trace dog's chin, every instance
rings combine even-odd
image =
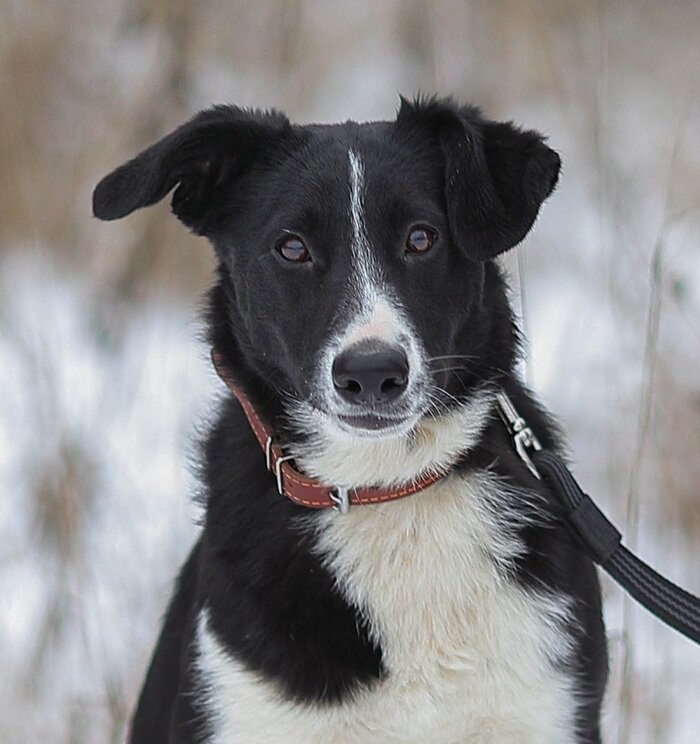
[[[363,415],[333,415],[333,422],[339,431],[349,438],[357,438],[365,440],[378,440],[399,438],[407,435],[412,431],[420,419],[420,415],[414,415],[401,418],[395,418],[383,417],[371,414]]]

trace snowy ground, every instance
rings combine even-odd
[[[2,266],[0,328],[0,482],[4,498],[0,503],[0,682],[0,740],[7,743],[39,740],[102,742],[119,727],[133,696],[177,567],[192,543],[197,513],[190,500],[194,487],[186,456],[215,384],[194,342],[195,328],[187,311],[165,302],[134,311],[117,346],[109,343],[98,325],[94,296],[56,271],[44,273],[46,256],[5,260]]]

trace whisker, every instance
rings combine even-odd
[[[455,354],[453,355],[443,355],[439,356],[429,357],[427,361],[437,361],[445,359],[456,359],[475,360],[479,357],[472,355],[463,355]]]
[[[439,387],[436,387],[436,391],[448,397],[454,401],[460,405],[462,401],[461,401],[455,396],[444,389]]]
[[[442,367],[436,371],[443,372],[454,372],[458,371],[463,372],[470,372],[471,370],[467,367],[461,366],[463,365],[459,365],[455,367]]]
[[[441,412],[436,402],[429,399],[426,414],[429,415],[432,420],[437,421],[439,416]]]
[[[458,398],[439,386],[435,386],[429,393],[429,404],[441,415],[449,412],[448,400],[450,399],[458,405],[461,405],[462,401]]]

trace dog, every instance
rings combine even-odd
[[[524,238],[559,179],[560,159],[539,133],[488,120],[478,108],[439,98],[402,99],[394,121],[295,126],[282,113],[218,106],[201,113],[102,179],[94,193],[94,215],[112,221],[172,194],[172,211],[191,231],[210,240],[218,260],[217,278],[206,304],[208,335],[217,368],[231,390],[202,446],[203,529],[179,576],[130,728],[131,744],[372,743],[594,744],[601,741],[600,716],[608,664],[596,569],[563,523],[557,502],[517,455],[495,407],[498,391],[505,391],[546,448],[562,451],[557,427],[515,373],[520,339],[497,258]]]

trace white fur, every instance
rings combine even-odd
[[[381,283],[381,275],[374,257],[367,231],[364,213],[364,167],[361,159],[355,151],[348,150],[350,193],[350,215],[352,231],[351,252],[353,267],[352,275],[360,307],[364,309],[375,303]]]
[[[374,303],[369,312],[360,315],[354,324],[350,325],[345,331],[341,347],[346,347],[367,339],[373,339],[385,341],[389,343],[396,342],[403,334],[403,328],[395,308],[391,307],[385,298],[378,298]]]
[[[296,414],[297,425],[309,433],[310,439],[303,444],[291,445],[289,449],[304,472],[330,485],[338,485],[350,488],[368,485],[389,486],[412,480],[429,471],[446,472],[464,452],[475,445],[481,433],[494,400],[494,393],[485,388],[471,397],[466,403],[437,418],[427,416],[414,423],[410,431],[402,436],[394,436],[372,439],[353,436],[335,426],[328,416],[310,407],[300,407]]]
[[[383,651],[387,678],[338,706],[303,706],[285,701],[276,687],[227,654],[201,615],[198,634],[200,671],[208,692],[208,709],[214,716],[214,735],[208,744],[264,744],[281,741],[290,744],[386,744],[413,742],[423,744],[573,744],[575,701],[571,677],[558,669],[570,651],[565,625],[570,622],[567,602],[541,592],[524,589],[508,577],[507,567],[522,549],[512,530],[513,522],[536,517],[513,508],[513,495],[487,470],[464,477],[449,477],[420,494],[395,502],[352,509],[346,517],[326,511],[317,522],[317,549],[345,596],[361,609]]]

